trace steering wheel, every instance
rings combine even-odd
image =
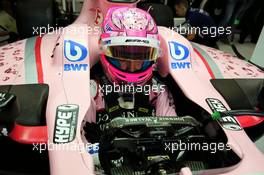
[[[200,131],[202,124],[192,117],[188,116],[178,117],[147,117],[125,118],[117,117],[105,125],[105,129],[101,137],[99,144],[99,157],[101,165],[106,174],[114,174],[113,171],[121,167],[125,167],[131,171],[126,173],[128,174],[132,172],[143,172],[146,174],[164,174],[164,172],[174,172],[177,167],[174,163],[180,151],[176,149],[172,151],[172,145],[181,142],[202,142],[205,140],[205,136]]]

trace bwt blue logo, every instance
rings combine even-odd
[[[64,55],[66,59],[72,62],[79,62],[83,60],[87,57],[88,53],[86,47],[76,42],[69,40],[65,40],[64,43]],[[88,69],[88,64],[64,64],[64,71],[87,71]]]
[[[176,42],[172,41],[170,43],[169,41],[170,54],[173,59],[177,61],[176,63],[175,61],[171,63],[171,68],[174,69],[189,69],[191,68],[191,64],[190,61],[182,61],[185,60],[189,57],[190,53],[188,48],[185,46]]]
[[[83,71],[81,70],[86,71],[88,70],[88,64],[64,64],[64,71]]]
[[[173,41],[171,41],[170,43],[169,41],[170,53],[172,58],[178,61],[187,59],[189,55],[189,51],[187,47],[183,45]]]
[[[178,62],[174,63],[171,63],[171,68],[174,69],[190,69],[191,67],[191,63],[189,62]]]
[[[64,55],[66,58],[68,60],[72,62],[78,62],[83,60],[87,57],[88,53],[88,52],[85,46],[82,45],[76,42],[69,40],[65,40],[64,43]]]

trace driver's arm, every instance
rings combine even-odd
[[[94,123],[96,123],[96,104],[94,99],[92,97],[91,102],[91,103],[87,112],[86,111],[85,119],[84,117],[85,122]]]

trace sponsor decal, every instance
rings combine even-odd
[[[240,125],[234,116],[225,116],[220,119],[219,120],[222,126],[227,129],[237,131],[242,129]],[[223,112],[228,111],[227,109],[220,100],[212,98],[207,98],[206,101],[209,106],[213,112]]]
[[[148,117],[139,117],[135,118],[126,118],[126,122],[128,123],[132,123],[136,122],[134,123],[143,122],[151,122],[155,123],[160,122],[184,122],[185,120],[185,118],[179,117],[159,117],[161,118],[152,117],[146,118]]]
[[[103,41],[103,44],[106,45],[111,44],[111,40],[107,40]]]
[[[64,71],[83,71],[81,70],[85,71],[88,70],[88,64],[65,64],[64,67]]]
[[[178,62],[174,63],[171,63],[171,68],[174,69],[189,69],[191,67],[191,63],[189,62]]]
[[[170,54],[174,61],[171,64],[171,68],[174,69],[189,69],[191,68],[191,64],[190,61],[186,61],[188,58],[190,54],[189,49],[185,46],[179,43],[173,41],[169,41],[171,42],[168,42],[170,51]]]
[[[171,41],[170,43],[169,41],[170,53],[173,59],[177,60],[178,61],[187,59],[189,55],[189,51],[187,47],[183,45],[173,41]]]
[[[82,61],[87,57],[88,53],[87,48],[79,43],[75,42],[71,40],[65,40],[64,43],[64,55],[67,60],[71,62],[74,62],[74,64],[64,64],[64,71],[86,71],[88,68],[88,64],[78,64],[76,63]]]
[[[142,43],[149,44],[149,41],[148,40],[138,39],[126,39],[125,42],[129,42],[138,43]]]
[[[106,24],[105,26],[105,30],[108,31],[113,31],[111,27],[110,28],[109,24]]]
[[[54,135],[53,142],[56,143],[60,144],[63,143],[68,143],[72,141],[75,138],[77,125],[78,120],[79,106],[77,105],[71,104],[67,105],[61,105],[57,107],[56,117]]]
[[[87,150],[89,154],[98,154],[99,150],[99,143],[94,143],[96,144],[92,144],[87,147]]]
[[[65,58],[72,62],[77,62],[81,61],[85,59],[88,53],[86,47],[78,43],[71,40],[65,40],[64,43],[64,54]]]

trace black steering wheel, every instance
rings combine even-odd
[[[105,129],[99,143],[99,157],[101,165],[106,174],[115,174],[114,171],[121,167],[125,167],[131,171],[126,173],[143,172],[146,174],[164,174],[164,172],[175,172],[177,168],[174,163],[180,151],[176,150],[172,150],[172,144],[176,144],[180,142],[202,142],[205,140],[205,136],[200,131],[202,124],[192,117],[188,116],[180,117],[149,117],[123,118],[119,117],[106,124]]]

